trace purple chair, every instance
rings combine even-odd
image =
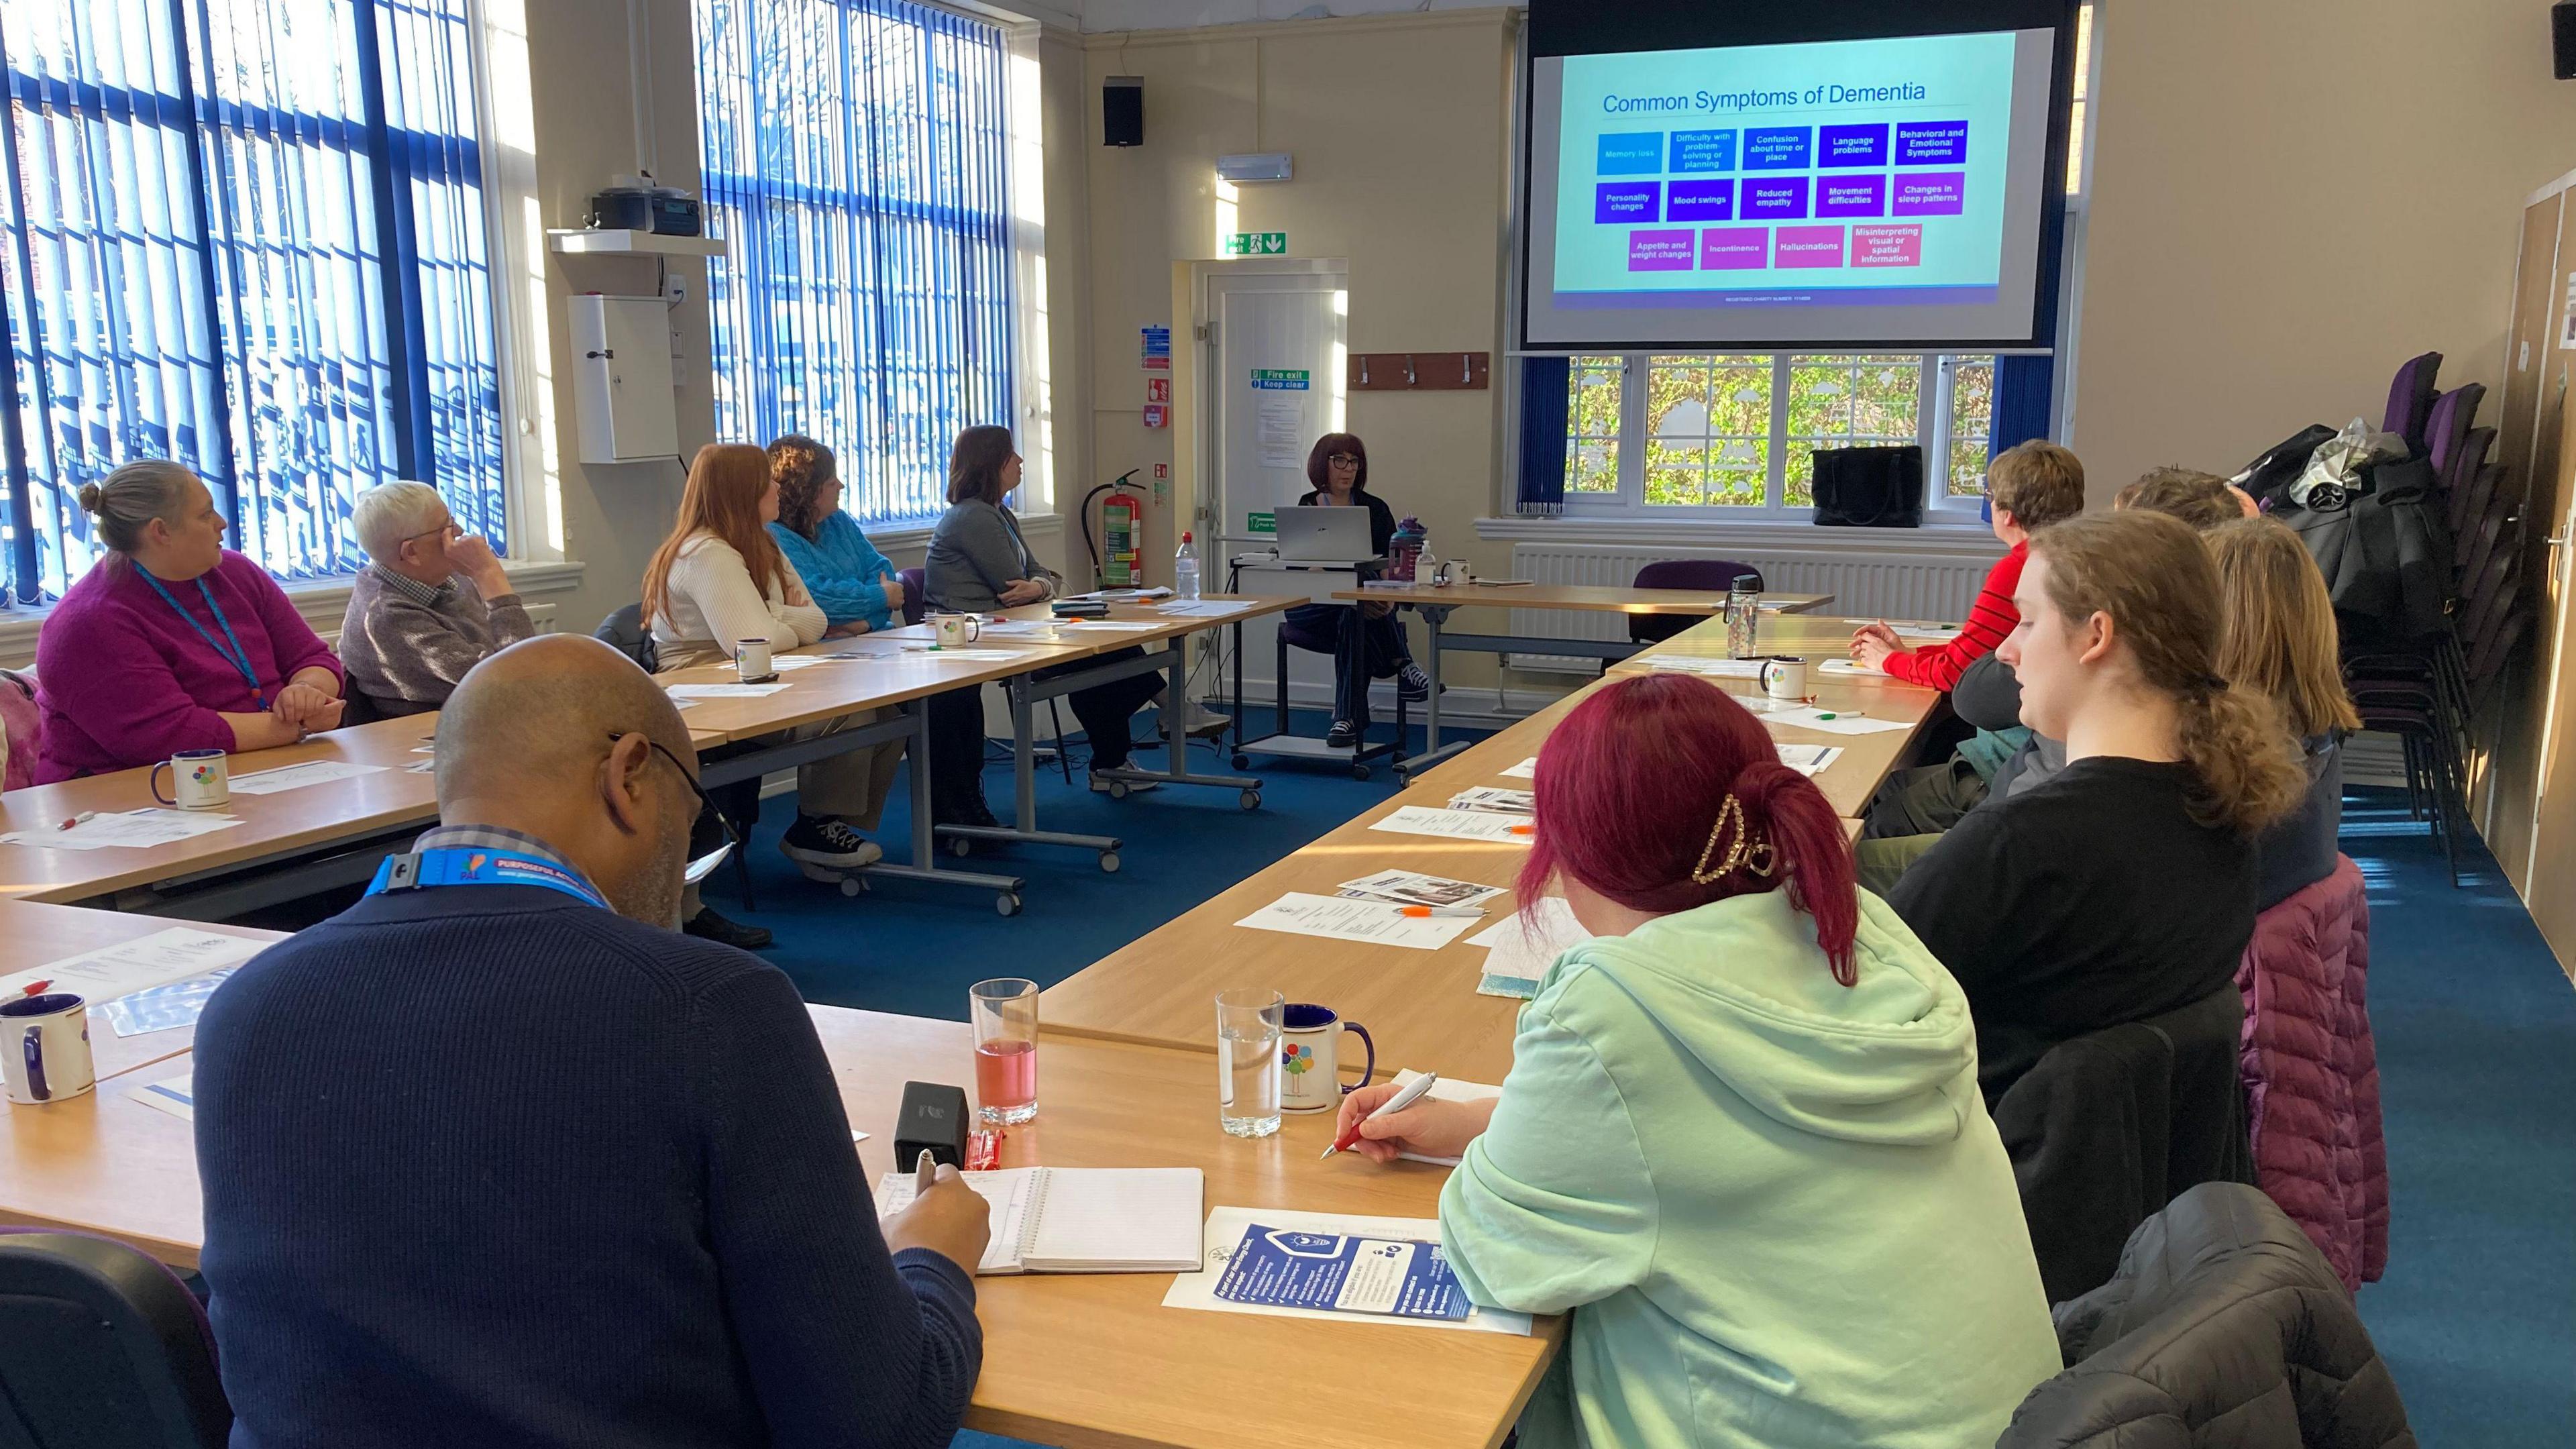
[[[906,594],[902,608],[903,622],[908,625],[921,623],[926,615],[926,570],[922,568],[904,568],[896,572]]]
[[[2471,383],[2441,395],[2435,402],[2426,425],[2425,451],[2438,479],[2447,485],[2453,475],[2452,468],[2474,423],[2486,389],[2482,384]]]
[[[2437,352],[2427,352],[2405,361],[2393,377],[2382,431],[2400,434],[2413,452],[2419,454],[2424,450],[2426,425],[2434,402],[2435,386],[2443,356]]]
[[[130,1246],[108,1239],[70,1232],[17,1231],[0,1234],[0,1443],[44,1449],[113,1444],[165,1449],[222,1449],[228,1440],[233,1417],[217,1375],[213,1337],[194,1295],[168,1268]]]
[[[2442,483],[2448,498],[2448,526],[2455,535],[2464,528],[2469,518],[2476,516],[2472,507],[2481,474],[2489,467],[2488,461],[2499,432],[2491,426],[2471,429],[2453,452],[2449,467],[2442,472]]]
[[[1684,559],[1652,562],[1639,569],[1632,587],[1705,591],[1723,594],[1740,578],[1750,576],[1754,590],[1765,588],[1762,573],[1751,566],[1728,560]],[[1632,643],[1655,643],[1668,639],[1699,622],[1686,616],[1630,615],[1629,628]]]

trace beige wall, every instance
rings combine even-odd
[[[2096,25],[2101,57],[2072,438],[2101,498],[2150,465],[2176,461],[2227,473],[2307,422],[2379,421],[2396,363],[2427,348],[2444,353],[2443,386],[2482,380],[2496,406],[2523,197],[2565,169],[2576,122],[2576,85],[2551,79],[2545,6],[2512,0],[2296,0],[2103,0]]]

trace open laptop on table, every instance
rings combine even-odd
[[[1370,531],[1370,510],[1362,507],[1279,507],[1275,514],[1275,546],[1281,561],[1355,564],[1378,558]]]

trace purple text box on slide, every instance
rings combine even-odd
[[[1817,166],[1823,169],[1881,167],[1888,165],[1889,145],[1889,125],[1881,123],[1857,125],[1829,125],[1820,128]]]
[[[1785,128],[1747,128],[1743,133],[1743,168],[1747,170],[1802,170],[1810,168],[1812,149],[1812,129],[1807,127]]]
[[[1968,121],[1897,123],[1894,165],[1964,165],[1967,160]]]
[[[1844,228],[1837,226],[1780,227],[1775,234],[1774,268],[1838,268],[1844,264]]]
[[[1625,133],[1603,133],[1597,139],[1596,174],[1603,176],[1654,175],[1662,169],[1663,132],[1658,131]]]
[[[1747,178],[1742,184],[1742,202],[1739,217],[1745,220],[1792,220],[1805,218],[1808,214],[1809,179],[1805,177],[1766,179]]]
[[[1660,220],[1661,182],[1624,182],[1599,184],[1596,188],[1595,223],[1605,225],[1651,222]]]
[[[1695,234],[1691,229],[1677,230],[1638,230],[1630,233],[1628,270],[1632,272],[1665,271],[1687,271],[1693,267]]]
[[[1873,218],[1886,216],[1888,179],[1883,175],[1864,176],[1822,176],[1815,179],[1815,216],[1819,218]]]
[[[1922,227],[1918,225],[1861,225],[1852,227],[1850,235],[1850,266],[1855,267],[1915,267],[1921,264]]]
[[[1665,220],[1672,222],[1728,221],[1734,219],[1735,182],[1731,180],[1675,180],[1670,182]]]
[[[1931,173],[1901,174],[1895,177],[1892,215],[1898,217],[1963,215],[1966,176],[1964,172]]]
[[[1769,229],[1760,227],[1707,229],[1700,233],[1700,269],[1705,270],[1760,270],[1768,265]]]
[[[1735,170],[1737,132],[1732,129],[1676,131],[1670,133],[1667,170],[1680,173],[1725,172]]]

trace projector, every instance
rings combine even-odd
[[[1292,179],[1293,162],[1290,153],[1262,153],[1219,156],[1216,170],[1220,178],[1233,183],[1286,181]]]

